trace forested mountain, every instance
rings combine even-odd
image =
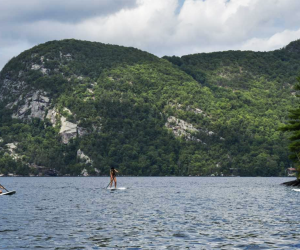
[[[212,175],[271,176],[285,175],[285,168],[290,167],[287,136],[277,129],[285,123],[288,111],[296,105],[294,85],[300,68],[300,41],[293,42],[283,49],[271,52],[232,51],[161,58],[136,49],[77,40],[51,41],[35,47],[10,60],[0,73],[0,174],[14,173],[24,175],[42,173],[46,174],[73,175],[106,175],[110,166],[115,164],[122,175]]]

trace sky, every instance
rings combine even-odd
[[[133,47],[152,53],[160,57],[166,55],[175,55],[179,56],[196,53],[231,50],[243,50],[268,51],[282,48],[292,41],[300,39],[300,0],[294,0],[83,0],[0,0],[0,70],[13,57],[25,50],[37,45],[48,41],[72,38]]]

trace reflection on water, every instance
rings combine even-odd
[[[125,190],[105,190],[109,178],[12,178],[1,178],[1,183],[8,188],[17,189],[17,194],[10,197],[6,196],[0,196],[0,249],[33,249],[37,248],[48,249],[198,249],[300,249],[300,212],[298,206],[300,193],[278,184],[291,179],[285,178],[208,178],[186,177],[138,177],[132,178],[126,177],[118,178],[118,184],[129,188]]]

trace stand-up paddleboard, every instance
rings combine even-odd
[[[106,188],[109,190],[125,190],[128,188],[124,187],[121,187],[117,188],[111,187],[113,188]]]
[[[291,189],[294,191],[300,192],[300,189]]]
[[[4,193],[0,194],[0,196],[3,195],[12,195],[16,193],[16,191],[11,191]]]

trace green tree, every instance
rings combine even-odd
[[[300,176],[300,126],[300,104],[298,101],[298,108],[290,110],[289,113],[289,117],[288,124],[281,128],[282,131],[285,131],[290,132],[291,136],[289,138],[291,142],[289,146],[289,148],[292,153],[292,155],[290,155],[290,158],[297,162],[296,169],[297,167],[297,177],[299,180]],[[295,85],[295,90],[300,90],[300,76],[297,79],[299,84]],[[297,95],[298,99],[300,96],[298,95]]]

